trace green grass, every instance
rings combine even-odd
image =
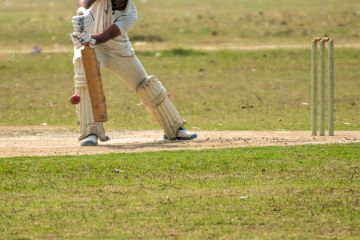
[[[359,239],[359,200],[360,192],[359,169],[360,145],[325,145],[313,146],[258,148],[202,151],[189,151],[89,156],[0,158],[0,239],[261,239]],[[166,86],[178,108],[190,123],[189,127],[213,130],[309,130],[310,50],[273,50],[204,52],[175,49],[161,52],[138,52],[149,73],[157,75]],[[225,1],[161,0],[135,1],[139,12],[139,22],[130,33],[132,40],[158,43],[185,48],[192,45],[229,43],[238,45],[285,44],[309,44],[309,40],[315,36],[331,35],[338,43],[359,43],[359,0],[319,0],[229,0]],[[18,55],[0,55],[0,126],[14,125],[18,126],[46,124],[76,127],[75,109],[67,102],[73,91],[71,53],[62,54]],[[77,1],[18,0],[0,2],[0,50],[29,49],[34,46],[49,48],[55,47],[72,47],[68,35],[71,31],[70,20],[75,11]],[[360,130],[359,63],[360,49],[336,49],[336,114],[335,129],[340,130]],[[115,129],[158,129],[122,81],[105,71],[104,78],[110,120],[106,126]]]
[[[279,147],[200,151],[191,151],[127,154],[117,154],[92,156],[46,157],[34,157],[0,159],[0,239],[182,239],[359,239],[359,200],[360,188],[359,173],[360,145],[324,145],[319,146]]]
[[[359,41],[360,35],[359,30],[360,24],[358,20],[360,5],[359,0],[319,0],[315,1],[307,0],[294,0],[290,1],[280,0],[207,0],[206,2],[189,0],[153,0],[149,1],[135,1],[139,11],[139,22],[130,33],[134,40],[159,41],[169,44],[179,44],[183,46],[190,44],[200,44],[226,42],[241,44],[263,44],[270,43],[274,44],[291,43],[309,43],[309,40],[316,36],[330,35],[340,42],[346,43]],[[30,1],[21,0],[17,1],[4,1],[0,3],[0,48],[24,48],[36,45],[45,47],[68,46],[72,45],[68,35],[71,31],[70,20],[76,9],[77,1],[69,0],[58,2],[54,1],[36,0]]]
[[[149,73],[157,75],[168,89],[174,102],[190,124],[189,127],[196,127],[201,129],[220,130],[309,130],[310,106],[308,104],[310,100],[310,50],[271,50],[231,52],[202,52],[182,50],[181,49],[163,52],[140,52],[139,55]],[[24,55],[9,55],[0,57],[0,96],[0,125],[38,125],[44,122],[50,125],[76,126],[75,108],[68,103],[69,96],[73,94],[73,80],[71,54],[44,54],[36,56]],[[360,72],[358,66],[360,50],[354,49],[336,49],[336,82],[335,93],[336,118],[335,125],[337,130],[360,130],[360,87],[358,83]],[[142,106],[138,106],[138,100],[122,81],[105,71],[104,82],[110,119],[106,126],[117,129],[154,129],[158,126],[152,122]]]

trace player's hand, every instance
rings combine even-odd
[[[74,32],[78,32],[89,31],[93,26],[95,21],[94,17],[91,12],[91,11],[82,7],[80,7],[77,11],[77,16],[72,17],[73,30]]]
[[[76,48],[78,49],[86,45],[94,45],[96,44],[96,40],[92,38],[90,34],[86,32],[75,32],[71,34],[71,38],[73,43],[75,47]]]

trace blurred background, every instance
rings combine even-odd
[[[220,45],[228,44],[237,45],[272,44],[307,44],[312,37],[330,35],[340,43],[348,44],[357,43],[360,37],[360,2],[356,0],[293,0],[289,1],[283,0],[207,0],[206,2],[190,0],[134,0],[139,12],[139,22],[131,33],[132,40],[136,42],[156,43],[164,45],[176,46],[199,45],[203,44]],[[77,7],[77,0],[66,0],[58,1],[36,0],[29,1],[21,0],[0,0],[0,49],[6,49],[10,48],[23,49],[35,46],[46,48],[62,48],[71,46],[68,35],[71,31],[70,20]]]
[[[229,130],[310,130],[310,45],[312,38],[319,36],[330,36],[335,39],[336,47],[335,65],[336,81],[336,130],[360,130],[360,71],[358,67],[360,60],[360,0],[209,0],[205,1],[183,0],[134,0],[139,12],[139,21],[129,34],[135,48],[149,74],[156,74],[165,85],[177,106],[189,122],[189,127],[196,129]],[[77,128],[74,107],[69,104],[69,98],[73,93],[72,46],[69,36],[72,30],[71,19],[77,8],[77,0],[50,1],[46,0],[0,0],[0,125],[59,125]],[[157,127],[150,119],[138,100],[123,82],[107,71],[103,71],[110,119],[106,126],[118,129],[152,129]]]

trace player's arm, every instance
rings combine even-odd
[[[136,23],[137,19],[137,15],[136,10],[132,9],[130,14],[124,17],[124,15],[120,20],[116,20],[111,26],[101,33],[99,33],[91,35],[92,38],[96,40],[96,44],[99,44],[104,43],[121,35],[125,35],[134,24]]]
[[[101,33],[96,34],[92,34],[91,37],[92,38],[96,40],[96,44],[99,44],[104,43],[121,35],[121,32],[117,25],[113,24],[111,26]]]
[[[79,0],[79,7],[84,7],[86,9],[90,8],[91,6],[96,0]]]
[[[73,20],[74,33],[72,35],[72,39],[76,47],[79,48],[83,45],[89,44],[92,45],[101,44],[106,42],[117,37],[126,33],[135,23],[137,19],[137,15],[135,10],[133,10],[130,15],[127,16],[120,21],[117,21],[109,27],[100,33],[89,34],[86,30],[88,22],[93,20],[89,18],[84,20],[78,19],[80,17],[75,17],[75,20]],[[89,5],[91,0],[79,0],[82,1],[89,1]]]
[[[75,31],[72,35],[72,39],[76,47],[80,49],[81,45],[85,45],[89,43],[90,45],[94,45],[104,43],[121,35],[121,31],[118,27],[117,25],[113,24],[108,28],[104,31],[100,33],[92,34],[90,35],[89,33],[85,31],[80,33]]]

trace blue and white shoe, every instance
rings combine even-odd
[[[80,146],[97,146],[98,144],[98,137],[95,135],[90,135],[88,136],[82,140],[80,142]]]
[[[184,128],[179,128],[177,132],[176,140],[181,140],[186,141],[196,139],[198,137],[196,133],[192,132],[189,131]],[[164,139],[166,140],[170,140],[169,139],[167,135],[164,135]]]

